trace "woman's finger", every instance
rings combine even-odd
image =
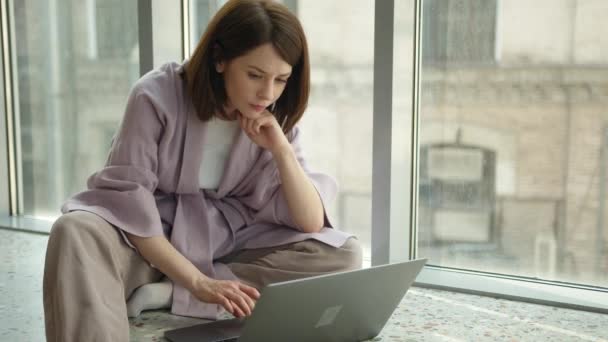
[[[246,130],[246,119],[243,115],[239,115],[239,121],[240,127],[244,130]]]
[[[251,307],[255,304],[255,300],[260,297],[259,296],[259,292],[255,288],[240,282],[241,281],[233,281],[232,283],[234,291],[235,291],[239,294],[241,294],[244,298],[248,299],[248,303],[250,303],[250,307]]]
[[[247,120],[247,127],[250,133],[250,134],[254,135],[257,134],[254,127],[255,127],[256,120],[248,119]]]
[[[246,315],[243,310],[243,309],[240,308],[238,304],[233,301],[232,300],[232,305],[234,309],[234,313],[233,314],[234,316],[239,318],[241,317],[245,317]]]
[[[258,133],[260,133],[261,128],[265,126],[269,126],[272,125],[272,121],[275,120],[273,116],[271,115],[265,115],[256,120],[256,126],[255,126],[257,134]]]
[[[239,290],[239,291],[242,295],[242,297],[245,301],[250,312],[249,315],[252,312],[255,306],[255,301],[246,293]]]
[[[230,300],[225,297],[222,296],[219,304],[223,307],[229,312],[234,315],[234,308]]]
[[[237,298],[238,304],[243,311],[247,316],[251,315],[251,314],[253,307],[253,303],[249,304],[251,303],[248,302],[252,300],[245,294],[239,290],[236,294]]]
[[[249,119],[243,115],[240,115],[240,124],[241,128],[247,132],[247,128]]]
[[[248,135],[252,135],[252,133],[250,129],[250,122],[251,120],[245,117],[243,117],[243,121],[241,127]]]
[[[245,292],[250,297],[254,299],[259,299],[260,295],[259,291],[255,288],[242,283],[239,283],[239,287],[241,291]]]
[[[247,295],[243,293],[239,290],[238,289],[234,289],[230,294],[231,294],[230,298],[232,301],[241,310],[247,315],[251,315],[251,308],[249,304],[246,299]]]

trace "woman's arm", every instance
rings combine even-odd
[[[278,168],[282,184],[282,189],[287,200],[288,207],[291,215],[295,222],[304,232],[313,233],[320,231],[323,227],[324,219],[324,211],[320,197],[312,183],[300,165],[293,150],[289,144],[282,149],[273,151],[273,155]]]
[[[220,281],[209,278],[204,274],[178,251],[171,244],[164,236],[141,237],[126,233],[129,240],[138,250],[144,258],[172,280],[187,289],[198,299],[204,302],[220,304],[228,311],[238,317],[250,315],[254,306],[254,300],[259,298],[259,293],[256,289],[235,281]]]
[[[125,232],[129,240],[137,249],[144,258],[172,280],[192,292],[193,292],[199,279],[207,277],[196,268],[193,264],[174,248],[164,236],[145,237],[141,237]]]
[[[282,184],[282,189],[286,198],[290,215],[301,230],[308,233],[314,233],[319,231],[323,228],[324,220],[324,209],[320,197],[312,183],[302,168],[290,143],[272,113],[266,111],[256,118],[251,119],[239,113],[237,114],[241,127],[252,141],[258,145],[268,150],[272,153],[278,168]]]

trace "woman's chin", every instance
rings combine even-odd
[[[261,116],[262,112],[258,112],[252,109],[248,109],[250,110],[239,110],[240,113],[246,118],[251,119],[255,119]]]

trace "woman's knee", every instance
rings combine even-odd
[[[362,258],[363,254],[361,245],[358,239],[350,237],[352,238],[347,239],[345,243],[340,247],[340,257],[343,264],[344,270],[351,270],[360,269],[362,266]]]
[[[54,292],[58,283],[58,279],[67,275],[67,279],[77,279],[73,274],[91,272],[87,265],[91,260],[88,256],[92,251],[99,250],[108,250],[101,241],[98,223],[94,214],[83,212],[72,212],[63,215],[56,220],[52,226],[47,246],[45,261],[43,286],[45,298]]]
[[[80,211],[75,211],[63,215],[55,221],[51,229],[48,246],[49,249],[57,248],[68,249],[79,248],[86,248],[86,242],[91,241],[100,242],[106,240],[105,226],[112,227],[107,222],[96,215],[88,212]]]

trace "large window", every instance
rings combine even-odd
[[[314,1],[282,0],[302,21],[308,38],[312,67],[312,94],[302,124],[306,157],[314,169],[336,177],[340,191],[328,210],[337,228],[356,234],[364,247],[364,266],[425,256],[430,262],[421,274],[422,282],[467,289],[481,283],[478,279],[505,280],[534,285],[559,282],[573,283],[566,288],[594,287],[596,295],[608,287],[608,40],[608,25],[601,19],[608,15],[608,2],[601,0],[486,0]],[[209,21],[226,0],[152,1],[151,17],[145,1],[92,0],[2,1],[9,6],[11,67],[13,87],[7,92],[13,105],[0,125],[0,180],[16,171],[18,186],[19,214],[56,217],[65,198],[84,188],[87,177],[103,165],[123,112],[129,90],[145,68],[183,59],[182,52],[192,51]],[[8,182],[1,184],[0,215],[8,212]],[[475,291],[508,293],[499,289],[476,287]],[[18,156],[13,170],[5,152]],[[186,22],[187,43],[181,36]],[[12,119],[15,127],[2,127]]]
[[[302,121],[306,152],[312,166],[335,177],[339,185],[339,192],[331,211],[335,224],[339,229],[357,234],[364,248],[364,258],[367,263],[371,257],[371,202],[373,95],[374,3],[366,0],[346,1],[298,1],[298,14],[306,32],[310,47],[312,75],[312,92],[308,109]]]
[[[14,15],[14,44],[16,52],[16,94],[20,157],[21,213],[38,217],[56,217],[61,203],[70,195],[83,189],[88,176],[103,166],[113,136],[123,115],[127,96],[132,85],[140,76],[139,59],[138,1],[97,0],[71,1],[10,1]],[[164,62],[181,59],[180,7],[164,1],[153,1],[153,30],[146,33],[154,37],[154,65],[158,66]]]
[[[103,165],[112,137],[124,110],[124,104],[132,83],[138,76],[137,21],[131,19],[137,17],[137,3],[133,1],[91,0],[87,1],[12,1],[14,8],[14,34],[16,50],[18,118],[20,129],[19,143],[21,148],[21,176],[23,213],[36,216],[56,215],[60,205],[67,196],[84,188],[86,178]]]
[[[426,0],[423,9],[422,73],[421,80],[419,194],[419,256],[430,257],[430,263],[442,266],[603,286],[608,286],[608,199],[608,153],[608,42],[605,38],[608,25],[599,19],[608,14],[608,4],[604,1],[537,1],[532,5],[524,1],[479,1],[473,0],[445,1]]]

